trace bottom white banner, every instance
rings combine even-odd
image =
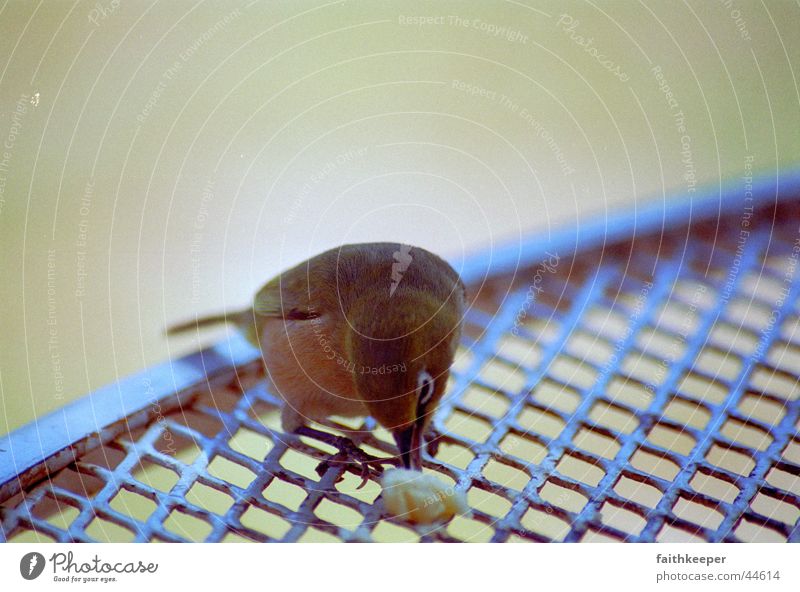
[[[800,590],[798,575],[798,547],[791,544],[625,544],[486,544],[476,545],[350,544],[219,545],[203,544],[1,544],[0,549],[0,579],[3,590],[94,589],[113,591],[191,587],[204,590],[225,587],[226,592],[256,586],[260,589],[295,589],[348,590],[363,588],[378,590],[431,590],[433,586],[460,586],[470,589],[564,589],[602,589],[627,590],[657,589]]]

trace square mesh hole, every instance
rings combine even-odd
[[[530,480],[530,476],[525,472],[491,458],[484,467],[482,472],[484,476],[503,487],[520,491],[525,487]]]
[[[789,318],[785,321],[781,327],[780,337],[789,342],[796,344],[800,344],[800,314]]]
[[[679,471],[679,467],[673,462],[667,458],[647,451],[640,448],[634,454],[631,459],[631,465],[643,472],[668,481],[673,481]]]
[[[470,449],[460,445],[448,442],[441,442],[436,455],[437,460],[454,466],[462,470],[466,469],[470,462],[474,459],[474,455]]]
[[[606,473],[599,467],[575,456],[569,454],[565,454],[556,466],[556,470],[563,475],[591,486],[597,486]]]
[[[379,448],[374,447],[369,444],[363,443],[359,447],[365,452],[373,456],[381,458],[389,458],[393,455]]]
[[[794,440],[790,440],[787,444],[782,452],[783,459],[791,463],[796,465],[800,465],[800,441]]]
[[[581,362],[585,361],[598,367],[606,364],[612,357],[614,350],[612,346],[609,342],[594,335],[578,330],[573,333],[567,341],[564,347],[565,351]]]
[[[634,351],[625,357],[620,367],[621,373],[651,387],[657,387],[665,380],[667,367],[662,360],[657,359],[640,352]]]
[[[649,442],[654,445],[679,454],[685,456],[689,456],[696,443],[695,439],[684,431],[680,431],[663,424],[655,424],[651,429],[647,437]]]
[[[627,334],[629,326],[629,321],[626,315],[611,310],[605,307],[593,307],[586,312],[583,319],[585,328],[588,332],[602,336],[607,340],[615,343],[624,339]]]
[[[614,487],[614,491],[622,497],[646,507],[651,508],[655,508],[663,496],[662,492],[653,486],[626,476],[622,475]]]
[[[743,397],[738,406],[739,410],[745,417],[754,419],[772,425],[778,425],[782,420],[786,412],[785,407],[781,404],[760,395],[748,394]]]
[[[312,481],[319,481],[320,478],[316,471],[316,467],[320,464],[320,460],[308,454],[289,448],[284,453],[281,457],[279,463],[285,469]]]
[[[707,284],[688,279],[679,279],[673,286],[672,294],[677,297],[676,299],[686,304],[702,309],[707,309],[713,306],[715,302],[715,294],[713,290],[709,290],[709,286]]]
[[[605,524],[629,535],[636,536],[640,534],[646,524],[646,520],[636,513],[607,501],[601,506],[600,513],[600,519]]]
[[[678,391],[686,397],[705,403],[709,403],[717,405],[723,402],[727,397],[728,393],[728,389],[719,383],[694,373],[689,373],[683,378],[678,387]]]
[[[605,427],[610,430],[624,434],[629,434],[635,430],[638,425],[638,421],[634,415],[618,406],[609,403],[603,400],[598,400],[593,406],[589,414],[589,418],[597,424]]]
[[[529,369],[535,369],[541,361],[541,348],[537,346],[534,342],[510,334],[506,334],[499,340],[497,348],[498,355],[522,367]]]
[[[297,511],[302,503],[306,499],[307,493],[303,488],[275,477],[262,492],[263,497],[267,500],[280,504],[293,511]]]
[[[737,327],[747,328],[756,332],[760,332],[770,325],[771,317],[771,308],[754,301],[742,298],[731,300],[726,308],[725,316],[727,320]]]
[[[699,471],[690,479],[690,484],[693,489],[708,496],[731,504],[736,498],[739,493],[739,489],[733,484],[721,478]]]
[[[764,516],[784,523],[790,526],[794,526],[800,518],[800,509],[795,506],[777,498],[759,492],[750,503],[750,507],[756,512]]]
[[[544,435],[549,438],[556,438],[561,432],[565,426],[565,422],[553,412],[526,405],[521,411],[517,418],[517,422],[521,429],[526,432]]]
[[[505,363],[495,358],[490,360],[484,365],[479,374],[479,378],[488,385],[508,393],[513,394],[519,393],[525,384],[525,376],[523,371],[519,368]]]
[[[796,401],[800,393],[800,386],[797,378],[788,376],[762,367],[758,367],[751,376],[749,384],[755,390],[759,392],[769,394],[775,397],[788,401]]]
[[[336,526],[349,530],[354,530],[360,525],[363,520],[363,516],[358,511],[346,506],[332,501],[328,499],[323,499],[317,506],[314,511],[316,516]]]
[[[133,472],[133,478],[145,485],[152,488],[166,493],[170,491],[178,481],[179,475],[174,471],[159,464],[146,460],[142,460],[139,464],[139,468]]]
[[[529,508],[521,519],[521,524],[525,529],[543,536],[553,541],[562,541],[568,535],[570,528],[570,524],[564,520],[543,509]]]
[[[245,467],[222,456],[215,456],[209,464],[207,470],[209,474],[243,489],[247,488],[256,476],[252,471]]]
[[[544,379],[535,386],[532,392],[532,396],[536,402],[549,409],[554,409],[566,414],[572,414],[580,403],[581,397],[572,388],[555,382],[549,379]]]
[[[786,537],[779,532],[749,519],[744,517],[734,531],[735,536],[742,542],[761,543],[782,543],[787,541]]]
[[[504,437],[500,444],[500,450],[507,454],[515,456],[526,463],[535,464],[540,464],[547,454],[547,448],[538,442],[522,435],[511,432]]]
[[[145,522],[148,518],[157,508],[157,504],[152,500],[137,493],[122,488],[111,500],[109,504],[111,508],[120,513],[128,516],[140,522]]]
[[[95,541],[102,543],[110,543],[114,542],[127,543],[133,542],[135,538],[135,533],[119,524],[96,516],[87,526],[85,530],[86,534]]]
[[[580,428],[573,439],[574,444],[578,447],[586,451],[608,459],[614,459],[622,446],[614,439],[595,430],[587,428]]]
[[[482,419],[467,414],[461,411],[454,411],[448,418],[445,423],[447,430],[472,441],[483,442],[489,438],[493,430],[492,426]]]
[[[683,356],[686,347],[684,340],[671,333],[660,331],[650,326],[642,329],[637,337],[636,344],[642,351],[654,357],[659,360],[673,361],[678,359]]]
[[[759,273],[749,273],[742,279],[740,287],[740,292],[745,296],[759,300],[768,305],[773,305],[776,294],[780,294],[783,288],[783,284],[773,277]]]
[[[377,523],[371,534],[373,541],[384,543],[412,543],[419,542],[420,538],[413,530],[384,520]]]
[[[273,447],[273,442],[268,438],[258,433],[245,428],[240,428],[228,442],[228,446],[235,451],[250,457],[257,461],[263,461],[266,456]]]
[[[624,377],[614,377],[609,383],[606,391],[606,395],[611,403],[617,403],[633,407],[641,411],[648,409],[654,397],[654,392],[652,388],[638,381]]]
[[[687,335],[695,333],[699,325],[699,315],[688,306],[675,300],[670,300],[663,304],[657,311],[655,324],[658,329],[663,330],[680,335]]]
[[[501,518],[505,516],[511,508],[511,502],[500,495],[483,490],[476,487],[471,487],[467,494],[467,499],[469,507],[476,510],[497,518]]]
[[[597,378],[597,371],[588,364],[569,356],[561,355],[553,362],[548,369],[548,375],[554,378],[558,381],[582,390],[586,390],[592,386]]]
[[[763,429],[755,425],[747,423],[731,418],[726,421],[721,430],[722,435],[744,446],[760,451],[765,451],[772,442],[772,437]]]
[[[796,374],[798,368],[800,368],[800,347],[786,342],[776,342],[769,348],[766,360],[769,364],[790,374]]]
[[[461,541],[468,542],[485,543],[490,541],[494,535],[495,531],[493,527],[474,519],[462,516],[455,516],[447,525],[447,533],[453,537]]]
[[[562,486],[549,480],[548,479],[538,493],[542,499],[556,506],[573,513],[579,513],[589,501],[587,497],[573,489]]]
[[[663,543],[704,543],[705,539],[689,531],[673,526],[669,524],[665,524],[656,537],[656,542]]]
[[[774,466],[768,473],[765,480],[772,486],[795,495],[800,496],[800,475],[793,475]]]
[[[477,386],[470,386],[462,396],[461,401],[462,404],[482,414],[489,415],[496,418],[502,418],[508,411],[510,404],[507,398],[498,392],[493,392]]]
[[[734,381],[738,377],[742,367],[742,362],[738,355],[731,353],[714,349],[707,348],[702,351],[693,364],[693,368],[709,375],[716,379],[717,378],[730,382]]]
[[[212,526],[206,521],[189,514],[179,509],[175,509],[169,515],[163,525],[166,530],[187,540],[193,542],[199,542],[205,540],[212,531]]]
[[[539,344],[548,344],[554,341],[558,335],[560,330],[560,324],[551,318],[546,318],[529,315],[524,320],[523,325],[531,334],[536,336],[536,342]]]
[[[665,408],[663,415],[666,418],[678,423],[700,430],[704,430],[710,419],[711,415],[709,411],[702,405],[698,403],[675,397],[670,400]]]
[[[708,341],[725,351],[729,351],[744,357],[752,355],[758,347],[759,340],[757,334],[745,328],[737,327],[721,321],[716,321],[710,332]]]
[[[704,528],[715,530],[719,527],[724,517],[722,514],[714,509],[697,502],[685,498],[680,496],[673,507],[673,513],[680,518],[698,525]]]
[[[705,458],[713,465],[731,472],[744,476],[748,476],[755,466],[755,463],[752,458],[742,453],[714,443]]]
[[[234,499],[229,495],[199,482],[196,482],[186,494],[186,501],[193,505],[219,515],[224,515],[234,503]]]

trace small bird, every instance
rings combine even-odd
[[[371,415],[393,435],[403,467],[421,469],[421,445],[430,428],[431,418],[445,390],[460,335],[466,300],[465,288],[457,272],[444,260],[425,249],[392,243],[350,244],[321,253],[270,280],[257,292],[251,309],[201,318],[168,329],[170,334],[222,322],[235,324],[261,352],[272,391],[284,401],[281,413],[282,429],[333,444],[341,453],[337,456],[359,463],[365,482],[370,462],[387,462],[364,453],[350,441],[308,426],[334,415],[351,417]]]

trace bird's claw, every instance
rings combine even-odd
[[[349,471],[361,477],[362,481],[356,489],[362,489],[371,478],[381,476],[383,472],[382,464],[395,464],[395,458],[382,458],[371,455],[365,452],[349,439],[342,437],[338,437],[334,445],[339,451],[320,463],[316,468],[317,474],[321,477],[334,465],[343,465],[344,471]],[[340,475],[336,482],[341,481],[344,477]]]
[[[432,427],[428,431],[425,437],[426,442],[425,447],[427,452],[431,457],[435,457],[439,450],[440,442],[441,444],[442,435],[439,431]]]

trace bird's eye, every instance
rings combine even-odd
[[[418,377],[418,403],[420,407],[426,406],[432,398],[434,391],[434,381],[432,376],[427,371],[423,370]]]

